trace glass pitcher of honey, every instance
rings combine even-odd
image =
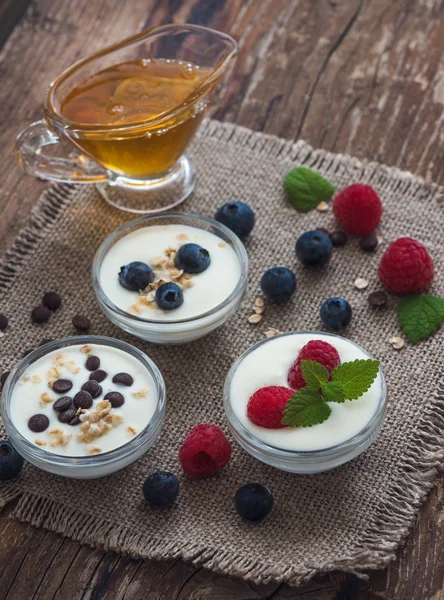
[[[15,151],[22,168],[27,172],[45,179],[74,184],[95,184],[104,199],[120,209],[136,213],[157,213],[177,205],[186,199],[194,188],[195,176],[192,165],[184,153],[200,124],[218,82],[237,52],[237,43],[226,34],[201,26],[172,24],[154,28],[100,51],[68,68],[49,87],[44,100],[45,118],[30,125],[17,136]]]

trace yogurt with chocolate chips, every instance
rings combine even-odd
[[[93,456],[112,451],[135,439],[149,424],[156,410],[158,399],[157,389],[152,375],[138,359],[119,348],[91,343],[66,346],[50,351],[30,364],[16,382],[11,394],[9,404],[9,416],[17,431],[32,444],[49,453],[73,457]]]

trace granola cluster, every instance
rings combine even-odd
[[[76,438],[78,442],[82,442],[86,444],[92,443],[96,438],[100,438],[113,428],[121,424],[124,420],[122,416],[116,413],[112,413],[112,406],[109,401],[104,400],[97,403],[95,410],[91,411],[81,409],[79,416],[81,423],[80,427],[81,433],[77,434]],[[100,452],[102,450],[97,446],[90,449],[90,453]]]

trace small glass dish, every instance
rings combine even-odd
[[[309,335],[316,339],[331,338],[331,344],[335,346],[335,340],[343,340],[366,354],[368,358],[372,358],[365,350],[356,344],[339,336],[322,332],[314,332],[303,331],[284,333],[261,341],[251,347],[236,360],[227,375],[224,386],[224,408],[231,432],[236,441],[250,454],[258,460],[281,470],[299,474],[313,474],[333,469],[355,458],[365,451],[376,439],[381,429],[387,406],[387,387],[383,372],[379,371],[381,387],[381,394],[374,414],[363,428],[350,438],[340,443],[325,448],[305,451],[289,450],[274,446],[261,440],[251,431],[245,427],[233,410],[231,399],[231,389],[234,376],[238,368],[243,361],[260,347],[286,337],[298,335]],[[261,380],[259,387],[263,385],[286,385],[278,382],[267,383]],[[264,431],[284,431],[280,429]]]
[[[230,229],[213,219],[194,214],[180,213],[170,213],[162,216],[155,215],[142,217],[122,226],[110,235],[99,248],[95,256],[92,267],[92,284],[100,307],[107,318],[121,329],[147,341],[160,344],[178,344],[190,342],[206,335],[227,321],[237,310],[242,300],[246,290],[248,279],[248,257],[244,246],[240,240]],[[184,225],[206,230],[217,236],[224,242],[232,247],[239,261],[240,269],[240,276],[236,286],[230,295],[212,309],[192,317],[175,320],[157,320],[144,318],[125,311],[118,307],[105,293],[100,282],[100,272],[105,256],[114,245],[125,236],[139,229],[151,226],[163,226],[172,224]]]
[[[28,462],[41,469],[64,477],[84,479],[91,479],[103,477],[122,469],[142,456],[155,443],[163,426],[166,404],[166,389],[164,380],[158,368],[152,360],[141,351],[127,343],[107,337],[86,335],[72,337],[48,343],[36,349],[20,361],[8,377],[3,388],[1,399],[1,412],[4,425],[11,442],[16,449]],[[107,346],[123,351],[138,360],[149,373],[153,379],[157,394],[157,405],[153,416],[145,428],[131,440],[113,450],[89,456],[70,456],[49,452],[31,442],[22,435],[11,420],[10,405],[13,389],[30,365],[50,352],[70,346],[91,344]]]

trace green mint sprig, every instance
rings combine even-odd
[[[286,173],[283,183],[284,187],[288,194],[290,200],[297,210],[304,212],[312,210],[321,202],[330,200],[333,196],[335,192],[335,188],[331,183],[316,172],[306,167],[295,167]]]
[[[438,331],[444,321],[444,299],[434,296],[419,294],[404,297],[399,301],[397,309],[399,322],[402,330],[412,344],[429,337]]]
[[[332,402],[342,403],[348,400],[354,400],[359,398],[369,389],[376,378],[379,370],[380,361],[369,359],[359,360],[344,363],[335,368],[329,382],[329,374],[326,368],[315,361],[301,361],[301,370],[306,386],[293,394],[290,398],[284,410],[282,424],[292,427],[309,427],[323,422],[328,419],[331,413],[331,409],[327,403]]]

